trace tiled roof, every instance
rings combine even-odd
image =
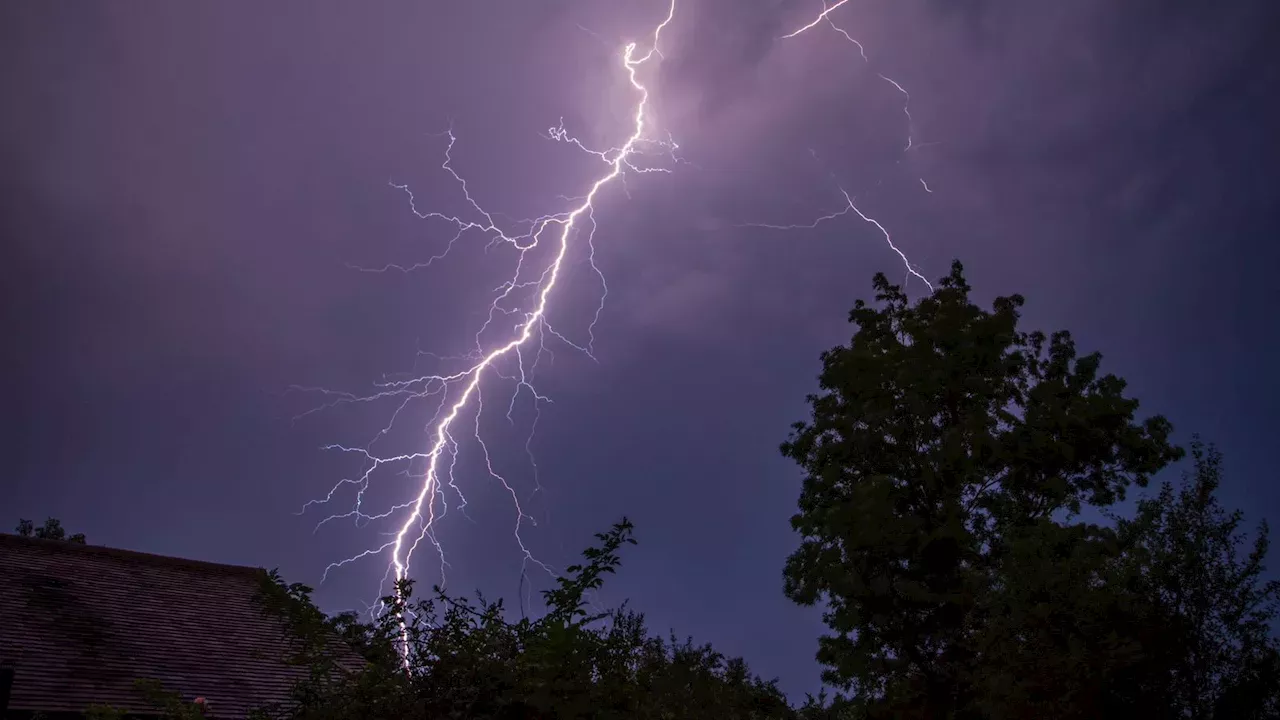
[[[214,718],[242,718],[254,707],[285,699],[298,670],[283,663],[281,622],[265,615],[255,600],[264,570],[201,562],[94,546],[0,534],[0,664],[16,668],[9,708],[19,710],[82,711],[94,703],[109,704],[126,711],[141,712],[152,710],[138,694],[134,682],[141,677],[158,680],[187,698],[204,697]]]

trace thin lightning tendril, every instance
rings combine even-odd
[[[846,206],[840,210],[820,216],[808,223],[794,224],[742,223],[737,227],[754,227],[778,230],[791,230],[812,229],[825,222],[833,220],[852,212],[865,222],[875,226],[882,235],[887,245],[901,260],[909,276],[914,276],[925,284],[932,293],[933,285],[913,265],[905,253],[896,245],[887,229],[877,220],[865,214],[855,203],[854,199],[844,188],[837,184],[837,188],[846,201]],[[864,62],[871,63],[863,45],[847,31],[836,24],[830,15],[849,1],[839,0],[828,7],[824,1],[824,9],[812,21],[787,34],[780,39],[792,39],[809,31],[821,24],[825,23],[855,46]],[[916,146],[913,141],[913,121],[909,109],[910,96],[900,83],[878,72],[878,77],[890,84],[904,96],[903,112],[907,119],[907,140],[903,152],[909,152]],[[924,179],[920,178],[920,182],[926,192],[933,194],[932,190]],[[811,148],[810,153],[818,157]]]
[[[846,4],[849,0],[841,0],[830,6],[826,6],[824,1],[824,9],[814,20],[800,28],[782,37],[782,39],[789,39],[794,38],[824,22],[858,49],[860,56],[864,62],[870,64],[865,47],[846,30],[836,24],[831,17],[831,13]],[[904,96],[903,112],[907,119],[907,137],[904,152],[910,151],[915,145],[913,139],[913,131],[914,121],[909,111],[910,95],[899,82],[881,73],[876,72],[878,77],[891,85]]]
[[[881,234],[889,248],[900,258],[908,273],[923,282],[932,293],[933,287],[926,277],[915,268],[905,253],[896,245],[887,229],[877,220],[865,214],[857,206],[851,195],[842,187],[836,186],[846,202],[846,207],[839,210],[819,217],[809,223],[784,225],[761,223],[742,223],[737,227],[753,227],[787,231],[794,230],[813,229],[824,223],[846,215],[850,212],[855,213],[863,221],[874,226]]]

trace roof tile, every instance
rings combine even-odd
[[[255,599],[265,573],[262,569],[201,562],[102,547],[0,534],[0,664],[16,668],[9,708],[19,710],[82,711],[94,703],[109,704],[126,711],[141,712],[151,709],[135,688],[139,678],[155,679],[189,699],[206,698],[212,718],[240,718],[256,707],[286,699],[292,682],[302,672],[283,661],[283,622],[265,615]]]

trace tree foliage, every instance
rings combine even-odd
[[[30,519],[20,519],[16,531],[19,536],[71,542],[81,544],[86,544],[85,534],[79,533],[68,536],[59,519],[50,517],[46,519],[42,526],[36,527]]]
[[[1215,678],[1170,694],[1175,678],[1230,675],[1241,688],[1270,670],[1271,650],[1260,650],[1230,672],[1192,647],[1267,646],[1259,628],[1275,615],[1265,586],[1247,591],[1243,579],[1260,572],[1266,537],[1243,564],[1229,559],[1234,526],[1192,507],[1167,512],[1172,492],[1143,503],[1136,520],[1113,527],[1079,521],[1084,508],[1109,508],[1184,453],[1170,443],[1171,425],[1159,415],[1141,420],[1121,378],[1100,372],[1100,354],[1079,355],[1069,334],[1019,331],[1021,296],[1001,297],[987,311],[971,302],[962,267],[957,262],[931,295],[914,304],[882,275],[875,276],[876,307],[858,301],[849,317],[856,330],[849,343],[823,353],[819,392],[808,397],[812,413],[780,448],[806,473],[793,525],[802,541],[785,566],[785,593],[800,604],[823,604],[829,633],[818,641],[825,680],[843,692],[838,702],[862,716],[939,718],[1098,717],[1142,711],[1145,717],[1193,717],[1188,693],[1212,690]],[[1219,579],[1200,588],[1197,602],[1251,608],[1219,620],[1238,629],[1245,622],[1250,640],[1203,637],[1212,621],[1185,619],[1185,608],[1158,599],[1211,575]],[[1200,518],[1204,541],[1182,540],[1187,515]],[[1168,623],[1185,620],[1193,630],[1171,636]],[[1190,571],[1202,561],[1214,569]]]
[[[1167,656],[1168,686],[1162,689],[1179,716],[1195,718],[1247,718],[1280,717],[1280,647],[1272,631],[1280,606],[1280,580],[1265,580],[1265,559],[1270,545],[1267,522],[1260,522],[1251,542],[1241,530],[1243,513],[1224,509],[1216,494],[1223,480],[1221,452],[1196,438],[1191,444],[1193,468],[1180,487],[1164,482],[1156,496],[1142,500],[1133,519],[1118,518],[1119,537],[1125,552],[1120,562],[1138,595],[1160,611],[1161,633],[1174,652]]]
[[[631,524],[624,519],[584,552],[584,562],[570,567],[554,587],[542,593],[548,611],[538,619],[507,620],[502,603],[451,597],[437,587],[428,599],[412,601],[412,582],[401,582],[399,594],[383,598],[384,610],[375,623],[363,623],[350,614],[327,618],[310,600],[309,587],[285,584],[274,575],[262,595],[267,610],[285,618],[293,662],[308,669],[307,676],[296,685],[291,702],[263,711],[263,718],[309,720],[448,718],[488,719],[517,718],[790,718],[796,716],[775,684],[757,679],[742,660],[726,658],[708,646],[648,634],[642,616],[622,608],[611,611],[592,611],[586,600],[620,564],[620,547],[633,543]],[[351,647],[364,663],[354,660]]]

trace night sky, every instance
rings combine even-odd
[[[657,137],[681,145],[672,173],[630,174],[596,202],[596,259],[610,290],[589,358],[551,339],[534,381],[544,403],[527,458],[524,445],[535,415],[526,393],[505,420],[513,384],[492,378],[483,385],[490,453],[539,525],[523,535],[538,558],[562,568],[601,530],[626,513],[640,538],[600,601],[630,600],[658,632],[670,628],[743,656],[793,694],[817,688],[818,611],[792,606],[780,588],[800,473],[777,453],[815,384],[819,352],[848,338],[847,312],[878,270],[902,279],[905,269],[874,228],[850,216],[792,233],[740,226],[747,223],[804,224],[842,207],[840,184],[930,279],[962,258],[978,299],[1023,292],[1027,328],[1072,329],[1082,351],[1099,350],[1149,411],[1169,415],[1183,440],[1198,431],[1226,452],[1229,503],[1280,520],[1272,450],[1280,405],[1278,325],[1280,62],[1274,50],[1280,3],[853,0],[831,16],[865,46],[869,64],[829,26],[780,42],[822,9],[820,1],[680,0],[658,67],[645,69]],[[623,42],[645,39],[667,10],[664,0],[457,0],[450,2],[3,3],[0,11],[0,226],[4,328],[0,522],[54,515],[94,543],[221,562],[279,567],[288,579],[318,584],[326,565],[385,542],[389,524],[316,523],[350,507],[350,489],[328,508],[301,508],[359,469],[359,458],[320,450],[325,443],[364,445],[387,423],[394,403],[340,407],[294,419],[325,399],[289,391],[295,384],[368,394],[382,378],[426,365],[421,353],[463,354],[514,256],[466,235],[449,258],[415,273],[363,273],[352,267],[423,262],[448,245],[450,226],[417,218],[392,182],[409,185],[420,209],[468,213],[459,188],[441,167],[449,126],[457,136],[452,163],[484,206],[514,219],[564,211],[601,171],[600,161],[545,136],[558,123],[593,147],[620,144],[635,100],[618,63]],[[470,519],[453,512],[437,528],[449,554],[449,588],[517,599],[521,553],[511,533],[515,509],[464,442],[457,471]],[[576,258],[550,317],[557,330],[582,343],[599,296],[598,279]],[[373,558],[331,572],[318,594],[327,608],[359,607],[376,596],[386,562]],[[415,487],[394,469],[376,476],[369,507],[405,501]],[[430,413],[405,413],[401,449],[422,451]],[[879,73],[910,91],[912,151],[901,96]],[[424,583],[439,579],[426,554],[414,565]]]

